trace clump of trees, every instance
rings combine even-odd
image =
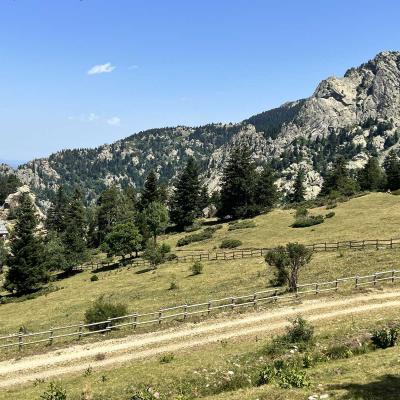
[[[277,189],[275,185],[275,177],[272,170],[269,166],[264,166],[260,173],[258,172],[256,166],[251,157],[250,149],[246,146],[242,145],[235,145],[230,153],[228,161],[223,171],[222,181],[218,207],[217,216],[221,218],[239,219],[252,217],[266,211],[269,211],[276,203],[278,199]]]

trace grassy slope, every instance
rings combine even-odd
[[[144,384],[166,393],[170,391],[175,394],[185,383],[187,379],[198,379],[198,375],[208,375],[212,379],[213,372],[224,373],[234,368],[241,356],[253,352],[259,352],[270,338],[259,334],[258,337],[249,337],[208,346],[209,347],[178,353],[170,364],[163,364],[156,358],[136,362],[114,368],[95,370],[89,375],[81,374],[61,378],[62,384],[68,390],[69,400],[79,400],[83,390],[87,390],[93,400],[126,400],[131,397],[133,388]],[[307,371],[311,379],[311,387],[302,389],[282,389],[273,385],[269,385],[234,391],[203,398],[205,400],[238,400],[305,399],[313,393],[328,393],[330,399],[363,399],[376,400],[381,399],[396,400],[400,389],[400,380],[399,347],[377,351],[348,359],[318,364]],[[326,321],[316,326],[318,346],[331,346],[361,335],[378,326],[385,326],[388,322],[398,317],[398,310],[389,309],[382,312],[371,312],[354,317],[350,316],[338,320]],[[23,387],[4,390],[0,393],[0,400],[39,399],[49,382],[39,382]],[[356,397],[368,393],[366,397]],[[395,377],[390,379],[389,374]],[[205,381],[199,380],[199,384]],[[382,397],[383,392],[386,397]]]
[[[85,272],[56,283],[61,290],[31,300],[0,305],[0,334],[15,331],[22,325],[32,330],[82,321],[87,306],[98,296],[103,294],[128,304],[130,311],[155,310],[162,306],[190,303],[237,294],[244,294],[265,288],[272,275],[272,270],[266,267],[264,261],[260,258],[204,263],[204,274],[193,277],[188,270],[191,264],[183,263],[171,263],[163,265],[156,271],[140,273],[136,268],[99,273],[99,282],[90,282],[91,273]],[[229,232],[228,237],[241,238],[245,246],[267,246],[284,243],[293,240],[309,243],[321,239],[371,238],[397,236],[398,222],[400,216],[399,197],[382,194],[372,194],[339,205],[335,210],[336,216],[319,226],[301,229],[294,229],[289,227],[293,218],[290,211],[277,211],[257,218],[257,228]],[[316,253],[309,267],[301,275],[301,281],[327,280],[346,275],[358,274],[396,267],[400,250],[370,250],[366,252],[357,251],[338,253]],[[217,232],[215,239],[205,244],[210,248],[218,244],[222,237],[227,235],[226,228]],[[179,290],[168,290],[172,280],[176,280],[179,286]],[[173,239],[174,243],[178,235],[174,235]],[[312,212],[322,212],[317,209]]]
[[[243,243],[242,247],[271,247],[293,241],[297,241],[301,243],[312,243],[317,242],[359,239],[368,239],[400,237],[398,223],[400,216],[400,198],[386,193],[375,193],[356,198],[344,203],[340,203],[335,209],[326,211],[325,207],[312,209],[311,214],[326,214],[331,211],[336,214],[333,218],[326,220],[323,224],[308,228],[297,229],[291,228],[294,218],[294,211],[277,209],[270,213],[254,218],[257,228],[227,232],[227,224],[224,224],[224,228],[216,232],[213,239],[203,242],[195,243],[185,246],[179,249],[205,249],[210,250],[218,246],[224,238],[240,239]],[[185,234],[171,236],[166,240],[174,247],[178,238]]]

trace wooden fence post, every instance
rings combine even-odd
[[[327,243],[325,241],[325,251],[327,251]]]
[[[79,341],[82,337],[83,333],[83,323],[80,323],[78,333],[78,339]]]
[[[235,299],[233,296],[231,299],[231,309],[233,310],[235,307]]]
[[[54,337],[53,333],[54,333],[52,326],[49,331],[49,345],[52,345],[53,343],[53,335]]]
[[[132,326],[135,331],[137,327],[137,320],[138,316],[136,312],[134,315],[133,313],[132,322]]]
[[[107,321],[107,325],[106,327],[107,333],[110,332],[111,332],[111,326],[112,322],[109,318]]]
[[[338,279],[336,279],[335,284],[335,291],[337,292],[338,291],[338,287],[339,283]]]
[[[390,247],[392,250],[393,246],[393,238],[391,238],[390,241]]]
[[[379,247],[379,239],[376,239],[376,248],[378,251]]]
[[[19,333],[18,339],[19,339],[18,343],[19,351],[22,351],[23,345],[23,334],[24,333],[20,332]]]
[[[355,278],[355,287],[357,290],[359,282],[359,278],[357,275]]]
[[[158,324],[160,325],[162,322],[163,312],[162,314],[162,309],[160,309],[158,313]]]
[[[253,304],[255,308],[257,305],[257,294],[256,292],[253,296]]]
[[[395,279],[395,270],[392,270],[392,283],[394,283]]]
[[[274,296],[274,302],[277,302],[278,298],[278,291],[279,290],[275,289]]]
[[[210,315],[212,306],[212,304],[211,300],[208,301],[207,310],[207,314]]]
[[[184,306],[184,320],[186,320],[188,316],[188,306],[186,303]]]
[[[315,294],[318,294],[319,292],[319,284],[317,283],[315,287]]]
[[[373,285],[376,286],[377,280],[377,273],[374,273],[373,280]]]

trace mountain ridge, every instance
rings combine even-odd
[[[90,202],[109,184],[142,186],[146,175],[150,169],[156,170],[162,181],[171,181],[176,177],[188,157],[193,155],[198,162],[204,178],[210,191],[218,189],[221,172],[229,150],[236,143],[245,143],[251,148],[256,164],[271,162],[278,174],[278,184],[283,191],[291,190],[294,177],[300,167],[306,171],[306,193],[308,198],[315,197],[319,192],[325,172],[336,155],[343,155],[349,162],[349,167],[353,169],[360,168],[372,154],[381,160],[390,148],[397,149],[400,122],[400,52],[385,51],[357,67],[348,69],[342,78],[329,77],[318,84],[313,94],[308,98],[284,103],[280,106],[252,116],[238,123],[218,123],[195,127],[181,126],[151,129],[137,133],[115,142],[94,148],[62,150],[47,157],[31,161],[19,167],[16,172],[19,178],[33,190],[44,203],[51,199],[59,185],[81,186]]]

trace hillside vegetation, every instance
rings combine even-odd
[[[29,331],[83,321],[85,311],[98,296],[103,295],[116,301],[125,303],[130,311],[154,311],[161,307],[187,303],[200,302],[237,294],[245,294],[262,289],[270,285],[269,281],[273,276],[273,271],[261,257],[236,260],[203,262],[203,273],[193,276],[190,268],[192,264],[173,261],[163,264],[154,270],[127,267],[112,271],[95,273],[100,280],[94,282],[90,279],[93,274],[88,271],[51,283],[53,291],[29,300],[22,298],[18,301],[0,305],[0,333],[15,332],[22,326]],[[276,210],[268,214],[255,218],[256,227],[229,231],[227,223],[207,241],[187,246],[192,249],[212,249],[218,247],[224,237],[240,239],[243,243],[242,247],[270,247],[292,241],[299,241],[309,243],[321,241],[372,238],[388,238],[397,236],[400,214],[399,197],[377,193],[353,199],[337,206],[334,217],[315,227],[297,229],[289,227],[293,221],[293,210]],[[311,262],[300,274],[300,282],[334,279],[341,276],[367,273],[398,267],[397,262],[400,249],[315,253]],[[183,234],[164,236],[159,240],[174,244]],[[313,209],[311,213],[325,213],[325,209]],[[171,290],[171,282],[176,282],[176,288]]]

